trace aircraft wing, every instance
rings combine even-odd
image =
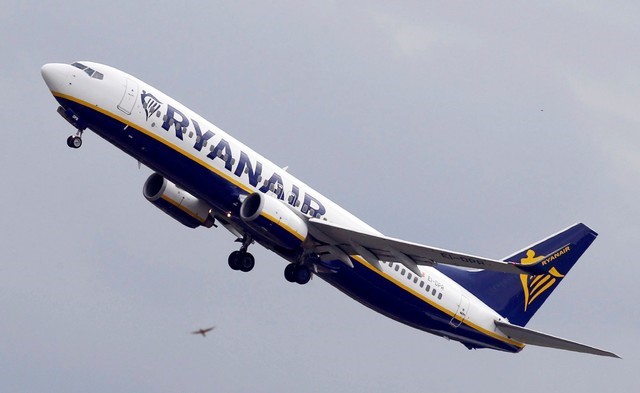
[[[418,275],[422,275],[417,266],[422,265],[432,266],[436,264],[445,264],[468,268],[483,269],[516,274],[538,274],[537,264],[523,265],[512,262],[507,262],[455,252],[392,238],[383,235],[360,232],[313,218],[308,221],[311,228],[319,239],[331,245],[334,251],[328,250],[329,253],[334,253],[337,258],[344,260],[345,255],[359,255],[370,264],[377,267],[380,261],[401,263]]]
[[[525,344],[547,347],[597,355],[610,357],[621,358],[614,353],[575,342],[536,331],[508,323],[495,321],[496,326],[505,334],[510,338],[521,342]]]

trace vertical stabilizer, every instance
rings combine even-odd
[[[503,260],[525,264],[540,262],[541,266],[545,268],[545,272],[539,275],[513,274],[495,272],[486,270],[478,271],[466,271],[452,267],[439,265],[437,268],[460,284],[515,325],[525,326],[553,291],[557,287],[580,257],[596,238],[597,234],[585,225],[579,223],[526,248]]]

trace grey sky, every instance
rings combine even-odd
[[[162,1],[134,4],[128,1],[47,3],[9,0],[0,11],[0,94],[5,140],[0,146],[0,176],[3,186],[0,286],[0,392],[338,391],[448,391],[537,392],[548,389],[590,392],[627,391],[638,386],[640,361],[636,246],[640,238],[640,134],[640,76],[640,6],[635,2],[576,1],[498,2],[483,7],[476,2],[312,2],[278,1],[254,3],[219,1],[203,7]],[[368,222],[389,236],[499,258],[580,220],[601,234],[528,327],[619,352],[623,361],[531,347],[516,356],[487,350],[474,351],[392,321],[361,306],[317,278],[306,286],[291,285],[283,279],[284,261],[256,246],[257,267],[248,275],[229,270],[225,257],[238,246],[226,230],[188,230],[152,206],[141,196],[142,183],[151,172],[93,134],[86,133],[83,148],[72,152],[64,142],[73,129],[55,113],[56,106],[39,74],[43,63],[91,60],[118,67],[168,93]],[[191,330],[216,324],[218,328],[205,338],[188,335]]]

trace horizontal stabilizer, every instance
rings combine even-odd
[[[505,322],[495,321],[496,326],[505,334],[510,338],[526,344],[545,347],[560,349],[571,351],[610,357],[621,358],[614,353],[589,346],[557,337],[542,333]]]

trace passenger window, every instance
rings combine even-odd
[[[414,283],[417,283],[418,279],[417,275],[414,279]]]
[[[406,269],[403,268],[401,272],[402,275],[405,275]]]
[[[427,285],[425,291],[426,289],[427,294],[430,290],[430,285]]]
[[[424,282],[422,281],[420,281],[420,284],[419,284],[421,288],[424,287]]]
[[[410,273],[408,273],[407,277],[410,281],[412,277],[412,274]]]
[[[432,295],[435,296],[437,292],[435,288],[432,290]]]
[[[438,295],[438,299],[442,299],[442,293],[439,293]]]
[[[395,267],[395,271],[398,271],[399,269],[399,265],[396,265]]]

